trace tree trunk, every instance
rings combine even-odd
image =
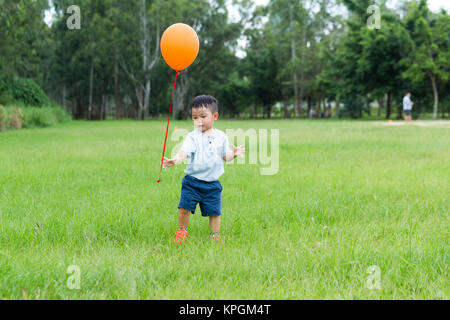
[[[292,80],[293,79],[292,83],[293,87],[294,95],[294,108],[296,116],[297,117],[301,117],[301,110],[299,94],[298,79],[296,67],[295,65],[297,56],[295,37],[293,30],[293,10],[292,5],[290,5],[289,10],[290,25],[290,29],[291,35],[290,33],[291,41],[291,61],[293,66],[292,70],[293,70]]]
[[[389,119],[391,114],[391,100],[392,94],[389,92],[387,96],[386,114],[386,119]]]
[[[255,118],[256,110],[255,112],[256,106],[255,108],[255,104],[254,102],[251,106],[250,111],[250,118],[253,119]]]
[[[119,77],[119,52],[118,47],[115,47],[114,54],[114,75],[113,73],[114,81],[114,92],[115,114],[115,119],[117,120],[122,118],[123,116],[123,112],[121,104],[121,99]],[[116,0],[114,2],[114,6],[117,10],[118,6],[118,1]],[[116,29],[118,26],[116,23],[115,25]]]
[[[81,93],[78,93],[78,95],[75,102],[75,119],[81,119],[85,117],[86,116],[85,111],[83,106]]]
[[[312,103],[311,98],[312,97],[308,97],[307,100],[307,117],[311,118],[310,114],[311,114]]]
[[[160,39],[159,34],[159,25],[157,22],[156,38],[156,42],[153,59],[150,59],[150,44],[151,40],[150,29],[147,24],[146,0],[142,0],[141,13],[141,25],[143,38],[141,39],[142,61],[142,70],[145,76],[143,87],[144,92],[143,95],[143,99],[141,107],[143,108],[142,113],[141,119],[147,119],[149,115],[149,104],[150,100],[151,80],[150,75],[151,71],[159,59],[159,43]]]
[[[149,102],[149,92],[150,88],[148,71],[149,49],[150,36],[148,26],[147,28],[146,0],[142,0],[141,15],[141,23],[143,35],[143,39],[141,40],[142,60],[142,70],[145,76],[144,80],[144,84],[143,93],[141,92],[140,110],[139,115],[139,120],[142,120],[146,118],[148,110],[147,110]]]
[[[136,115],[136,119],[138,120],[142,120],[143,118],[143,101],[144,97],[143,92],[144,90],[140,87],[136,87],[135,90],[136,97],[138,104],[138,109]]]
[[[437,87],[436,78],[434,75],[430,75],[431,80],[433,89],[434,98],[433,115],[433,119],[437,119],[438,113],[438,102],[439,100]]]
[[[283,104],[284,114],[284,118],[290,118],[291,116],[288,103],[288,99],[287,95],[283,95]]]
[[[88,120],[91,120],[92,118],[93,100],[93,80],[94,68],[93,59],[91,60],[90,77],[90,86],[89,97],[88,116]]]
[[[317,100],[316,113],[316,117],[318,118],[320,117],[321,107],[321,96],[319,96]]]
[[[144,96],[143,115],[143,119],[146,120],[148,119],[149,113],[149,105],[150,93],[151,85],[149,76],[146,76],[146,83],[144,92]]]
[[[64,83],[63,87],[62,98],[62,103],[65,110],[68,111],[67,107],[66,98],[66,87]]]
[[[122,112],[120,103],[121,103],[120,93],[119,78],[118,57],[118,53],[116,48],[114,56],[114,75],[113,73],[114,81],[114,92],[115,112],[115,119],[121,119],[122,117]]]
[[[337,118],[339,114],[340,103],[339,98],[336,98],[335,105],[335,117]]]
[[[399,104],[397,108],[397,120],[401,120],[403,117],[403,106]]]
[[[302,28],[302,41],[301,62],[300,81],[300,89],[298,105],[299,109],[298,115],[300,119],[301,118],[303,114],[303,110],[304,90],[305,89],[304,82],[304,68],[303,63],[305,59],[305,50],[304,46],[306,41],[306,28]]]
[[[139,119],[138,118],[138,113],[139,107],[138,96],[137,94],[138,90],[139,89],[135,88],[135,93],[137,93],[130,96],[131,100],[131,104],[127,107],[127,118]]]
[[[100,118],[101,120],[105,120],[106,118],[106,100],[107,102],[106,95],[104,94],[102,94],[101,112]]]
[[[186,96],[188,92],[189,86],[188,72],[184,71],[182,75],[178,77],[177,85],[175,89],[174,99],[173,103],[174,111],[174,118],[180,118],[184,120],[188,118],[189,114],[187,109],[185,106]]]
[[[377,99],[378,105],[377,116],[380,117],[381,117],[381,115],[384,103],[384,96],[381,97]]]

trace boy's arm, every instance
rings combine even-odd
[[[163,167],[165,170],[169,167],[173,166],[183,161],[187,156],[187,155],[184,151],[180,150],[173,159],[169,159],[166,157],[164,157],[163,166]]]
[[[236,147],[233,145],[232,144],[233,150],[228,152],[223,158],[224,161],[228,162],[239,156],[240,156],[245,153],[245,149],[244,144],[237,147]]]
[[[169,167],[173,166],[181,162],[189,155],[194,152],[195,152],[196,147],[194,142],[192,138],[192,136],[188,135],[184,141],[180,149],[176,155],[173,159],[169,159],[165,157],[163,162],[163,166],[166,170]]]

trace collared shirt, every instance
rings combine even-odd
[[[406,110],[410,110],[412,109],[411,100],[408,96],[405,96],[403,99],[403,109]]]
[[[196,129],[188,134],[182,145],[181,150],[185,152],[190,159],[190,161],[184,172],[187,174],[204,181],[216,181],[224,172],[224,162],[223,157],[230,151],[228,139],[227,135],[220,130],[214,128],[214,133],[210,136],[203,134],[200,129]]]

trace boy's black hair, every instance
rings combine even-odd
[[[217,99],[212,96],[208,95],[200,95],[196,97],[195,97],[191,105],[191,111],[192,113],[192,109],[205,108],[209,109],[211,112],[213,114],[218,111],[218,103]]]

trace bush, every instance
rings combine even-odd
[[[7,105],[11,104],[15,102],[15,100],[11,93],[7,91],[1,91],[0,89],[0,104],[3,105]]]
[[[4,75],[0,75],[0,103],[5,105],[13,103],[17,101],[27,105],[40,107],[49,103],[49,100],[47,96],[41,88],[33,79],[29,79],[16,77],[8,77]]]
[[[24,123],[24,116],[21,109],[16,107],[6,108],[0,105],[0,131],[4,131],[9,128],[15,129],[19,129],[22,128],[22,124]]]
[[[6,110],[2,107],[4,106],[0,105],[0,132],[2,132],[6,130]]]
[[[71,121],[71,117],[65,110],[60,107],[55,105],[41,108],[33,107],[18,108],[13,106],[9,107],[2,107],[0,104],[0,130],[4,131],[7,129],[14,129],[40,127],[48,127],[57,123],[61,123]]]
[[[68,122],[72,120],[72,116],[61,107],[55,103],[52,103],[48,105],[50,106],[44,107],[44,109],[48,109],[47,113],[48,112],[49,112],[55,116],[57,124],[58,123],[63,123]]]
[[[41,127],[48,127],[53,125],[58,122],[55,116],[54,116],[49,108],[25,108],[24,111],[24,128]]]

